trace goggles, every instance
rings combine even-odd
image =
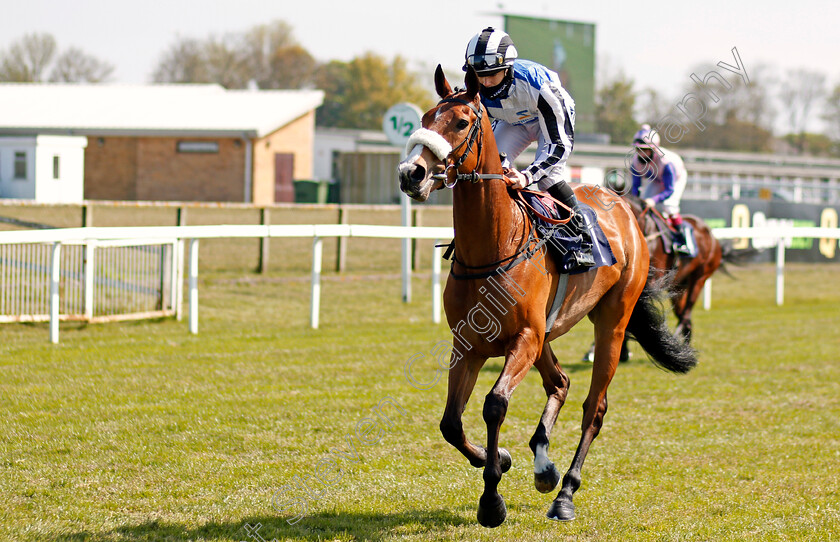
[[[467,64],[473,68],[477,73],[497,71],[504,68],[504,55],[497,53],[492,54],[470,55],[467,58]]]

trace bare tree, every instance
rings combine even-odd
[[[252,28],[243,38],[250,66],[250,74],[260,89],[304,88],[313,85],[317,64],[315,60],[295,39],[291,27],[283,21],[276,21],[268,25],[262,25]]]
[[[203,45],[203,56],[209,81],[217,83],[227,88],[245,88],[250,78],[247,57],[238,37],[233,34],[224,38],[211,38]]]
[[[45,77],[45,71],[54,57],[56,49],[56,41],[50,34],[26,34],[18,41],[12,44],[8,52],[2,55],[2,61],[0,61],[0,81],[11,82],[42,82]]]
[[[802,69],[788,70],[786,78],[782,83],[779,95],[782,105],[787,115],[789,131],[793,133],[804,134],[807,128],[816,105],[825,93],[825,75],[821,73]]]
[[[252,80],[259,88],[268,89],[291,88],[304,88],[313,84],[317,64],[313,57],[293,39],[291,27],[285,22],[277,21],[271,24],[257,26],[243,34],[230,34],[221,38],[211,37],[203,41],[179,38],[161,58],[153,77],[156,82],[214,82],[229,88],[246,88]]]
[[[824,110],[822,117],[826,122],[828,135],[836,142],[840,142],[840,82],[833,89],[832,93],[827,97]]]
[[[153,81],[161,83],[184,83],[188,82],[201,83],[208,82],[209,78],[203,56],[202,45],[199,41],[192,39],[177,38],[175,42],[161,56],[153,76]]]
[[[57,58],[49,79],[52,82],[79,82],[100,83],[109,79],[114,69],[111,65],[83,52],[79,49],[71,47]]]
[[[108,80],[114,70],[113,66],[90,55],[75,47],[70,47],[56,58],[56,40],[49,34],[29,34],[12,44],[8,52],[0,54],[0,81],[13,82],[85,82],[98,83]]]
[[[653,126],[674,108],[674,101],[669,102],[660,92],[652,88],[647,88],[639,92],[638,98],[636,102],[636,109],[635,118],[641,119],[641,123],[647,123]]]

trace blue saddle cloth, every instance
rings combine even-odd
[[[569,229],[561,225],[550,224],[537,216],[531,216],[540,233],[550,232],[554,242],[546,243],[558,266],[561,273],[575,274],[585,272],[603,266],[611,266],[617,262],[604,232],[598,223],[596,213],[590,206],[579,202],[577,211],[582,215],[587,230],[592,243],[592,252],[595,262],[595,266],[579,266],[574,256],[581,248],[582,236],[578,234],[573,236],[569,235]],[[556,219],[561,218],[553,201],[523,190],[522,194],[533,208],[543,215]]]

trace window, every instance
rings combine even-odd
[[[207,153],[214,154],[219,152],[219,143],[215,141],[178,141],[176,148],[178,153]]]
[[[53,179],[60,179],[60,157],[56,155],[56,156],[53,157]]]
[[[14,152],[14,179],[27,180],[27,159],[26,152]]]

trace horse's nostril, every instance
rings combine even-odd
[[[417,164],[413,169],[410,174],[411,179],[416,182],[424,181],[425,177],[426,171],[424,167]]]

